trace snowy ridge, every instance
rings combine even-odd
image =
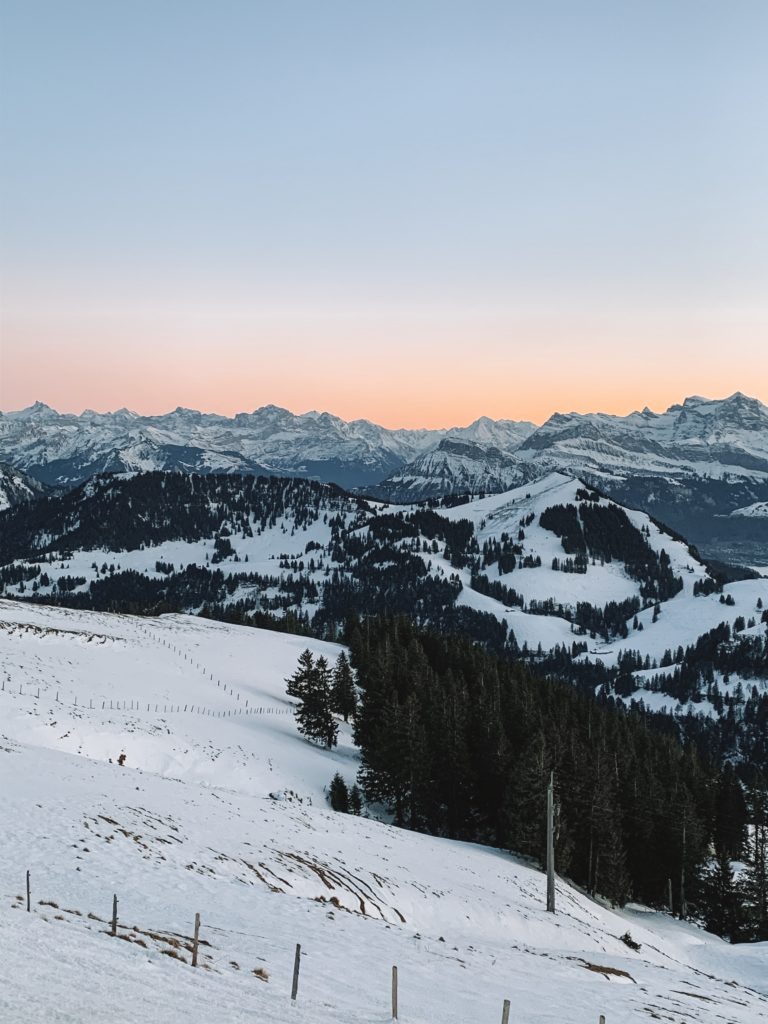
[[[765,479],[768,474],[768,407],[738,392],[726,399],[715,401],[694,396],[658,415],[647,409],[622,417],[600,414],[555,414],[524,441],[519,450],[519,457],[537,462],[542,461],[582,473],[590,471],[608,476],[666,475],[683,471],[696,475],[721,477],[726,473]]]
[[[387,1019],[390,964],[399,966],[401,1016],[414,1024],[497,1020],[504,997],[512,999],[517,1018],[531,1024],[595,1024],[599,1012],[612,1024],[653,1017],[709,1023],[753,1024],[768,1012],[763,947],[733,947],[699,930],[637,907],[616,914],[558,881],[559,914],[545,914],[543,874],[505,853],[394,829],[385,824],[330,812],[322,791],[335,770],[353,779],[357,755],[344,728],[341,749],[327,754],[298,737],[291,715],[188,715],[88,708],[88,700],[130,697],[141,710],[158,701],[201,703],[224,713],[240,705],[288,707],[283,681],[303,646],[333,656],[338,648],[302,638],[175,616],[141,619],[0,602],[0,650],[3,668],[0,808],[15,829],[0,849],[0,927],[6,939],[0,965],[0,1017],[11,1024],[42,1020],[71,1024],[89,1019],[108,993],[110,1021],[206,1019],[214,1024],[247,1021],[364,1024]],[[195,910],[202,917],[200,968],[189,966],[189,937]],[[303,949],[298,1003],[289,1002],[294,943]],[[119,942],[106,935],[113,891],[119,898]],[[24,913],[24,869],[32,873],[32,914]],[[633,952],[619,938],[628,930],[641,949]],[[122,749],[128,754],[125,769],[108,762]]]
[[[758,518],[764,518],[768,517],[768,502],[758,502],[744,507],[736,509],[729,514],[733,517]]]
[[[375,487],[366,489],[367,493],[380,499],[407,503],[457,493],[501,492],[518,485],[532,476],[527,466],[510,455],[505,455],[499,448],[463,439],[455,434],[441,440],[437,448],[426,452]]]
[[[181,408],[159,416],[140,416],[125,409],[112,413],[83,412],[80,416],[59,413],[39,402],[27,409],[0,415],[0,456],[47,482],[71,486],[98,472],[138,471],[154,469],[183,471],[266,473],[307,476],[348,486],[377,482],[398,466],[433,447],[449,432],[471,441],[492,441],[511,449],[534,429],[534,424],[484,420],[456,430],[389,430],[365,420],[347,422],[331,414],[314,412],[297,415],[275,406],[266,406],[251,413],[240,413],[231,418]]]

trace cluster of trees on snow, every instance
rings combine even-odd
[[[354,676],[348,660],[343,650],[339,655],[333,669],[322,655],[315,658],[308,648],[300,656],[296,671],[287,681],[287,694],[297,700],[295,715],[299,731],[309,739],[320,743],[329,749],[336,746],[338,738],[338,715],[347,721],[356,714],[357,700]]]
[[[354,736],[361,749],[360,786],[367,802],[388,808],[397,824],[420,831],[500,846],[538,859],[543,855],[544,798],[550,770],[557,779],[556,849],[559,872],[620,904],[631,898],[656,906],[665,906],[671,880],[675,912],[705,920],[711,928],[735,940],[768,937],[766,839],[768,827],[768,773],[737,773],[732,764],[699,756],[693,744],[682,744],[669,719],[606,700],[600,703],[562,684],[543,685],[524,665],[493,657],[469,640],[423,632],[401,617],[351,621],[346,635],[359,687],[359,703],[354,715]],[[739,880],[733,876],[736,860],[747,864]]]
[[[81,550],[128,551],[176,540],[191,542],[220,537],[220,557],[236,545],[237,536],[248,537],[281,524],[288,533],[301,531],[322,517],[344,510],[352,512],[364,503],[333,486],[306,480],[227,474],[199,474],[152,472],[127,476],[100,475],[66,494],[56,495],[0,513],[0,565],[19,558],[32,559],[54,552]]]
[[[632,524],[624,510],[612,504],[600,504],[598,497],[593,495],[590,500],[580,502],[578,506],[572,504],[551,506],[540,514],[540,525],[560,537],[565,553],[581,559],[580,566],[587,557],[607,563],[617,560],[623,562],[628,575],[640,583],[640,595],[646,603],[668,600],[683,588],[682,579],[674,574],[667,551],[654,551],[648,540],[648,527],[639,529]]]

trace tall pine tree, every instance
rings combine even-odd
[[[300,732],[309,739],[324,744],[329,750],[337,744],[338,725],[332,711],[331,694],[331,673],[326,659],[320,655],[316,661],[313,669],[308,675],[308,680],[302,684],[302,696],[295,711],[295,715]]]

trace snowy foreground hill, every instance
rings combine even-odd
[[[400,1020],[415,1024],[499,1021],[504,998],[512,1000],[512,1020],[528,1024],[597,1022],[601,1012],[609,1024],[647,1020],[749,1024],[768,1018],[767,946],[732,946],[695,928],[637,907],[616,913],[558,881],[558,915],[544,912],[544,875],[506,853],[397,830],[380,822],[331,812],[323,791],[335,770],[353,781],[357,756],[346,727],[333,754],[311,746],[297,734],[283,682],[304,646],[333,658],[340,648],[319,641],[180,616],[136,618],[1,601],[0,606],[0,811],[5,825],[0,858],[0,1018],[4,1023],[185,1020],[381,1024],[390,1019],[390,967],[398,966]],[[195,913],[201,914],[201,964],[192,969],[188,947]],[[298,1001],[290,1005],[291,973],[296,942],[303,946]],[[118,940],[108,934],[113,893],[119,900]],[[31,914],[25,910],[25,870],[31,873]],[[620,938],[628,932],[641,949],[632,951]],[[113,762],[122,751],[128,758],[124,769]]]

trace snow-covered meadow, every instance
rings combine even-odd
[[[333,659],[340,648],[308,639],[180,616],[144,619],[0,602],[0,804],[5,828],[0,853],[0,1017],[5,1023],[206,1019],[214,1024],[243,1021],[371,1024],[390,1020],[390,967],[398,965],[400,1020],[414,1024],[498,1021],[504,998],[511,999],[513,1021],[595,1023],[602,1012],[609,1024],[647,1019],[752,1024],[768,1016],[767,947],[733,947],[695,928],[637,907],[616,913],[559,882],[557,916],[544,912],[544,875],[504,852],[401,831],[381,822],[331,812],[323,791],[335,770],[353,781],[357,759],[348,728],[342,728],[340,748],[330,753],[306,743],[296,731],[283,683],[304,646]],[[202,917],[200,967],[192,969],[188,947],[196,911]],[[295,944],[303,946],[298,1001],[289,1000]],[[113,893],[119,897],[119,941],[108,936]],[[25,871],[31,873],[32,913],[25,911]],[[620,938],[627,930],[642,947],[634,952]],[[128,757],[124,769],[114,762],[121,751]]]

